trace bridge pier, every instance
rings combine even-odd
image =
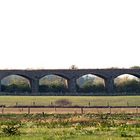
[[[113,93],[114,91],[114,79],[113,78],[109,78],[105,80],[105,84],[106,92],[109,93]]]
[[[69,92],[74,93],[76,92],[76,78],[71,78],[73,79],[69,79],[68,82],[68,88]]]
[[[1,79],[0,82],[0,93],[2,91],[1,86]]]
[[[39,92],[39,79],[31,79],[30,84],[31,82],[31,93],[36,94]]]

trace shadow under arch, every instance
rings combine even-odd
[[[66,79],[66,77],[58,75],[59,74],[48,74],[39,79],[39,92],[49,92],[58,93],[54,95],[62,95],[60,94],[64,95],[64,93],[68,91],[68,79]]]
[[[98,75],[92,74],[85,74],[81,76],[76,80],[77,86],[77,91],[80,92],[84,92],[88,93],[90,92],[94,93],[101,92],[105,92],[105,79],[102,77]]]
[[[125,73],[127,74],[122,74],[114,78],[114,83],[115,91],[121,93],[123,95],[134,95],[140,93],[140,78],[139,80],[140,76],[138,75],[133,74]]]
[[[7,94],[10,93],[10,95],[28,95],[31,91],[31,81],[30,83],[31,79],[30,78],[23,75],[15,74],[11,74],[4,76],[1,80],[1,90],[2,92],[6,92]]]

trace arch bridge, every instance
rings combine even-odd
[[[32,94],[35,94],[39,92],[39,79],[47,75],[56,75],[65,78],[68,82],[68,88],[69,92],[76,92],[76,80],[80,77],[87,74],[92,74],[100,77],[104,79],[105,83],[106,92],[111,93],[114,91],[114,79],[119,76],[123,74],[129,74],[137,77],[140,78],[140,69],[41,69],[43,70],[39,69],[41,70],[0,70],[0,81],[4,78],[11,75],[18,75],[24,77],[29,80],[31,86],[31,90]],[[0,92],[1,90],[1,83],[0,85]]]

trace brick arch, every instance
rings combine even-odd
[[[67,78],[64,76],[57,74],[49,74],[45,75],[40,78],[39,77],[39,82],[40,84],[40,80],[45,77],[51,75],[57,76],[64,79],[68,82],[68,78]]]
[[[25,75],[19,74],[7,74],[3,76],[2,75],[1,80],[2,80],[7,77],[10,76],[14,75],[22,77],[30,81],[31,79],[31,78]]]
[[[90,72],[92,73],[88,73],[80,74],[75,78],[78,79],[83,76],[90,74],[94,76],[96,76],[103,79],[105,82],[105,80],[107,77],[103,75],[95,73]]]
[[[42,92],[56,92],[57,94],[60,93],[60,95],[63,93],[68,91],[68,81],[65,76],[63,76],[59,74],[49,74],[45,75],[41,78],[39,80],[39,91]],[[54,80],[53,82],[49,80],[48,77],[49,76],[54,76],[55,79],[52,79]],[[55,80],[59,83],[58,84],[57,86],[56,83],[54,83]],[[47,80],[47,84],[45,81],[40,81],[43,80]],[[47,79],[42,79],[46,77]]]
[[[10,73],[12,74],[6,74],[2,76],[0,82],[0,87],[2,83],[2,79],[3,80],[8,77],[13,76],[19,76],[19,78],[23,78],[27,80],[29,82],[27,82],[31,90],[31,79],[29,77],[19,74],[14,74]],[[0,89],[2,92],[1,86]],[[29,92],[30,92],[30,91],[29,90]]]
[[[132,93],[130,92],[134,93],[132,92],[139,93],[140,89],[140,82],[139,84],[140,79],[140,75],[138,74],[132,73],[122,73],[124,74],[120,74],[114,78],[115,91],[120,92],[125,92]],[[132,78],[132,79],[127,78],[129,79],[120,79],[122,78],[118,79],[116,79],[120,77],[118,76],[123,76],[124,75],[127,74],[128,76],[134,76],[134,80],[133,77]],[[123,80],[125,81],[120,81]]]
[[[104,77],[97,74],[88,73],[88,74],[85,74],[80,77],[76,80],[77,88],[78,91],[80,92],[84,91],[83,87],[82,85],[86,85],[85,84],[87,80],[88,81],[88,79],[86,79],[86,76],[89,75],[91,76],[91,80],[92,79],[96,77],[96,79],[94,79],[94,80],[91,84],[90,82],[90,86],[94,86],[89,88],[91,89],[88,89],[89,92],[97,92],[97,90],[100,91],[98,90],[103,91],[105,91],[105,81]],[[97,83],[96,84],[97,80],[98,77],[99,79],[98,80],[100,80],[100,84],[103,86],[101,87],[100,88],[95,86]],[[80,81],[79,82],[80,79],[80,78],[84,77],[85,75],[85,77],[84,81],[82,82],[81,80],[82,84],[81,82],[82,86],[81,84],[80,86],[80,82],[79,84]]]
[[[115,79],[116,79],[120,76],[127,75],[125,74],[132,76],[136,77],[136,78],[140,79],[140,75],[132,73],[122,73],[124,74],[120,74],[114,77],[113,82],[114,80],[114,85],[115,83]]]
[[[114,79],[122,75],[128,74],[129,75],[134,76],[138,78],[140,78],[140,74],[134,73],[130,73],[132,72],[128,73],[130,72],[126,73],[121,73],[117,74],[113,77]]]
[[[67,80],[69,80],[69,77],[63,74],[55,73],[49,73],[45,74],[39,77],[39,80],[46,76],[52,75],[61,77]]]

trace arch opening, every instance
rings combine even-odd
[[[29,79],[28,79],[24,77],[19,75],[16,75],[12,74],[14,75],[9,75],[5,77],[1,80],[1,90],[2,92],[11,93],[15,95],[19,95],[19,93],[25,95],[26,92],[28,96],[29,91],[30,93],[31,91],[31,85]]]
[[[129,74],[123,74],[119,76],[114,79],[114,81],[115,91],[118,92],[125,94],[131,94],[140,93],[140,79],[137,77],[133,75]]]
[[[76,80],[77,87],[77,91],[80,92],[87,92],[85,93],[91,92],[95,93],[100,92],[105,92],[105,83],[104,79],[98,76],[91,74],[87,74],[85,75],[84,75],[80,77]]]
[[[39,80],[39,92],[52,92],[59,93],[59,95],[62,93],[64,93],[68,91],[68,84],[67,79],[66,79],[62,77],[57,75],[51,74],[52,75],[47,75],[43,77]]]

